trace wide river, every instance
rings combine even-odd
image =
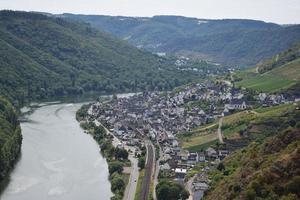
[[[108,180],[108,171],[106,162],[99,152],[99,147],[90,135],[85,134],[79,125],[75,118],[75,114],[82,104],[54,104],[40,107],[27,117],[29,121],[21,123],[23,138],[22,150],[21,157],[11,175],[10,182],[0,198],[2,200],[86,200],[108,200],[112,195],[110,188],[110,183]]]

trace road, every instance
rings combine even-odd
[[[153,145],[150,140],[145,140],[145,144],[147,151],[147,156],[145,168],[145,175],[143,179],[142,185],[141,198],[139,199],[143,200],[147,200],[148,199],[149,191],[150,191],[151,177],[153,173],[154,159],[154,149]]]
[[[218,135],[219,141],[222,145],[224,143],[222,134],[222,130],[221,130],[224,117],[221,117],[219,121],[219,126],[217,131]]]
[[[125,190],[125,191],[124,195],[123,200],[134,200],[135,195],[136,191],[138,176],[139,176],[138,165],[138,161],[134,156],[134,150],[131,150],[133,153],[130,154],[128,158],[131,162],[131,169],[129,181]]]

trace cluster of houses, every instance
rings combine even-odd
[[[192,196],[196,199],[200,199],[203,195],[205,190],[209,188],[210,181],[207,176],[207,172],[209,172],[213,166],[214,169],[225,157],[229,155],[229,151],[225,149],[215,149],[210,147],[205,150],[200,152],[191,152],[185,151],[179,148],[174,152],[168,152],[164,154],[161,158],[160,165],[160,171],[165,177],[167,173],[169,175],[166,177],[172,178],[177,181],[183,183],[190,169],[192,169],[196,166],[202,165],[201,170],[196,174],[192,181],[192,184],[190,189],[193,193]]]
[[[229,151],[225,149],[221,149],[217,150],[211,147],[210,147],[205,150],[201,152],[191,152],[177,148],[177,151],[169,152],[165,152],[165,154],[162,158],[161,161],[162,165],[161,166],[161,170],[166,170],[174,171],[175,173],[175,178],[180,179],[184,179],[187,173],[188,169],[191,169],[199,163],[207,163],[210,165],[216,165],[220,163],[225,157],[229,155]],[[205,170],[209,170],[209,166],[203,169]]]
[[[208,81],[208,82],[190,85],[175,92],[159,93],[161,92],[146,92],[125,98],[118,98],[108,102],[98,102],[92,105],[92,113],[100,122],[104,124],[119,138],[131,145],[135,145],[139,141],[135,139],[138,134],[150,136],[150,138],[163,144],[169,148],[175,148],[179,146],[175,136],[196,127],[213,121],[224,114],[224,102],[229,104],[229,110],[236,109],[244,109],[248,106],[241,99],[244,95],[225,84],[217,84]],[[205,106],[201,106],[202,102],[205,102]],[[235,99],[239,100],[238,103]]]
[[[272,94],[260,93],[258,96],[258,100],[261,104],[261,105],[265,107],[277,105],[286,103],[287,101],[282,94]]]

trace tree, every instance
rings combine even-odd
[[[225,170],[225,167],[223,163],[220,163],[217,167],[218,170],[221,171]]]
[[[145,157],[140,157],[138,160],[138,166],[140,169],[144,169],[145,165]]]
[[[116,173],[112,174],[111,179],[111,189],[115,194],[117,190],[118,191],[121,193],[123,193],[123,192],[125,188],[125,184],[124,181],[121,176],[118,173],[114,172]]]
[[[116,148],[115,151],[115,155],[116,159],[120,159],[127,160],[128,159],[128,155],[129,155],[126,149],[120,148]]]
[[[114,162],[110,162],[109,165],[109,173],[112,174],[115,172],[120,173],[122,173],[123,169],[123,164],[121,162],[117,161],[112,161]]]
[[[188,198],[189,196],[189,192],[186,190],[185,190],[183,186],[177,183],[171,181],[163,180],[164,181],[160,181],[156,187],[157,196],[158,200],[176,200],[181,199],[183,200]]]

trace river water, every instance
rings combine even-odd
[[[91,136],[84,133],[75,118],[75,114],[82,104],[56,104],[43,106],[37,109],[27,117],[29,122],[22,122],[21,125],[23,138],[22,151],[20,159],[17,163],[15,168],[11,174],[10,181],[7,187],[0,198],[2,200],[86,200],[108,200],[112,195],[108,178],[108,170],[106,161],[100,154],[98,146]]]

